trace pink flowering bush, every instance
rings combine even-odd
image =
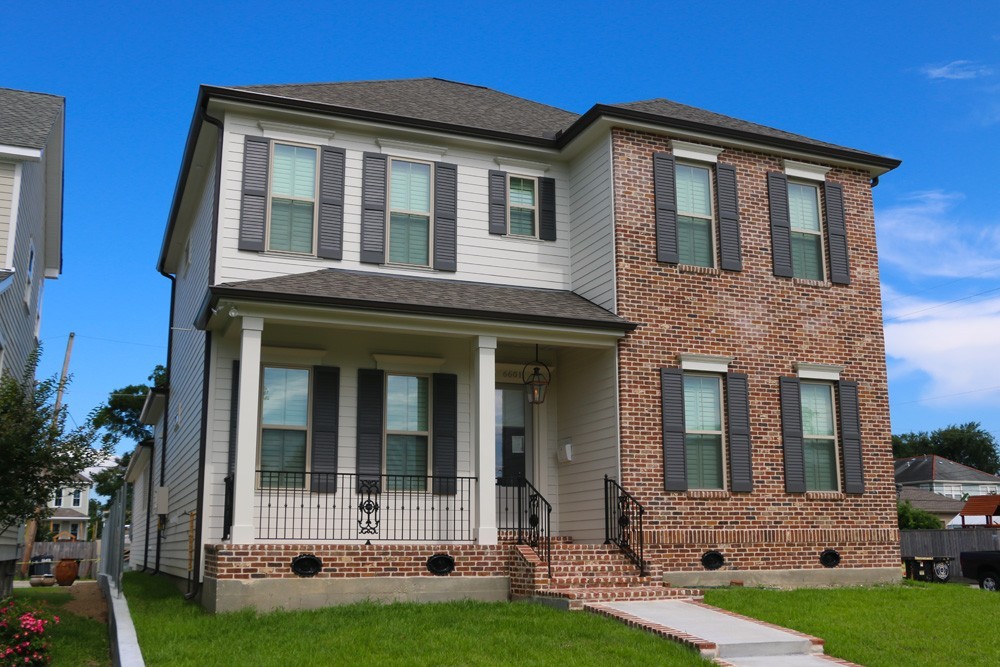
[[[0,602],[0,667],[50,664],[49,646],[43,639],[47,626],[52,623],[59,624],[59,619],[56,615],[48,619],[44,613],[27,609],[12,598]]]

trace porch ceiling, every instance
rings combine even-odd
[[[285,304],[323,306],[346,309],[531,324],[543,324],[623,332],[632,330],[637,326],[570,291],[495,285],[437,278],[404,276],[352,270],[325,269],[308,273],[219,285],[211,288],[212,302],[226,298]],[[207,307],[202,319],[207,320],[209,313]]]

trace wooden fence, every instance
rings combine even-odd
[[[55,566],[62,558],[69,558],[81,560],[78,577],[85,578],[95,578],[97,573],[96,562],[99,551],[99,542],[87,541],[63,541],[59,542],[34,542],[32,556],[48,556],[52,558],[52,572],[55,573]]]
[[[959,556],[962,551],[977,551],[1000,550],[1000,528],[966,528],[962,529],[927,530],[901,530],[901,554],[902,558],[913,557],[950,557],[954,559],[952,570],[953,576],[962,576]]]

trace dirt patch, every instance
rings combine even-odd
[[[67,590],[72,596],[72,600],[62,606],[68,612],[94,619],[104,623],[108,622],[108,610],[106,601],[96,582],[92,581],[77,581]]]

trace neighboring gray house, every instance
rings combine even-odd
[[[897,485],[927,490],[959,501],[970,496],[1000,494],[1000,477],[964,465],[936,455],[924,455],[903,459],[895,459],[895,480]]]
[[[958,516],[964,505],[963,501],[942,495],[938,493],[915,487],[902,487],[898,497],[901,502],[909,502],[912,507],[928,512],[940,520],[946,525]]]
[[[65,100],[59,96],[0,88],[0,371],[20,376],[38,338],[44,280],[58,277],[61,272],[64,116]],[[12,575],[18,538],[17,527],[0,533],[0,598],[6,592]]]
[[[82,475],[77,475],[77,484],[58,489],[48,504],[51,513],[47,520],[48,526],[54,541],[75,540],[84,541],[88,540],[89,516],[89,504],[91,480]]]

